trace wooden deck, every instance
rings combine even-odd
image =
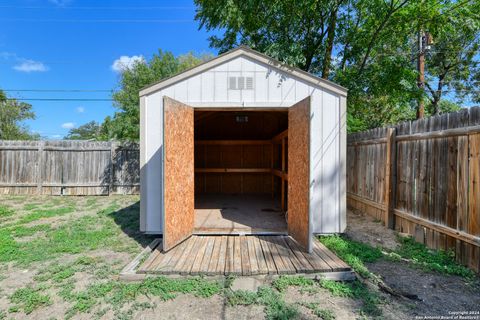
[[[136,274],[161,274],[204,275],[227,275],[231,274],[249,276],[248,275],[309,273],[352,272],[351,268],[318,241],[314,241],[314,251],[310,254],[302,251],[296,242],[288,236],[202,236],[194,235],[168,252],[162,252],[162,245],[160,240],[151,249],[150,254],[144,262],[138,267]]]

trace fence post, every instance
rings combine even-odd
[[[397,163],[396,154],[396,128],[388,128],[387,132],[386,141],[386,163],[385,168],[386,172],[385,175],[386,179],[385,188],[385,226],[389,228],[394,229],[395,225],[394,212],[395,207],[396,187],[396,161]]]
[[[38,157],[36,158],[38,159],[37,166],[38,166],[36,171],[37,179],[37,193],[38,195],[42,195],[43,191],[43,169],[45,160],[44,151],[45,141],[39,141],[37,153]]]

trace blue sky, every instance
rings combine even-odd
[[[217,53],[208,46],[208,33],[204,30],[198,30],[198,22],[194,21],[195,8],[193,2],[188,0],[178,1],[167,0],[151,1],[143,0],[139,1],[37,0],[24,0],[10,1],[0,0],[0,88],[6,90],[77,90],[112,90],[117,86],[119,74],[112,67],[116,60],[124,56],[123,61],[128,61],[135,56],[142,56],[148,59],[160,48],[178,54],[190,51],[201,53]],[[56,102],[44,101],[30,101],[38,118],[27,122],[31,129],[50,139],[57,139],[66,135],[72,126],[78,126],[92,120],[101,122],[105,116],[113,114],[115,110],[110,101],[89,102],[71,101]],[[110,92],[25,92],[7,91],[10,97],[25,98],[110,98]]]

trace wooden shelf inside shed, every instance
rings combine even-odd
[[[267,140],[195,140],[195,146],[270,146],[270,168],[245,168],[239,167],[233,168],[229,167],[225,168],[213,167],[199,167],[195,168],[195,173],[210,174],[220,174],[224,173],[241,174],[270,174],[272,178],[272,196],[273,198],[274,191],[273,182],[275,178],[279,178],[281,185],[281,202],[282,210],[286,210],[286,184],[288,180],[287,165],[287,149],[286,149],[288,134],[288,129]],[[280,164],[281,168],[274,168],[274,148],[279,144],[281,148]]]

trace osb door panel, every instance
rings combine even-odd
[[[164,218],[163,247],[164,251],[168,251],[191,235],[194,227],[194,113],[193,108],[170,98],[164,96]]]
[[[309,203],[309,186],[310,166],[309,162],[310,136],[310,98],[308,97],[289,108],[288,121],[288,232],[306,251],[311,252],[312,248],[312,236],[310,232]]]

